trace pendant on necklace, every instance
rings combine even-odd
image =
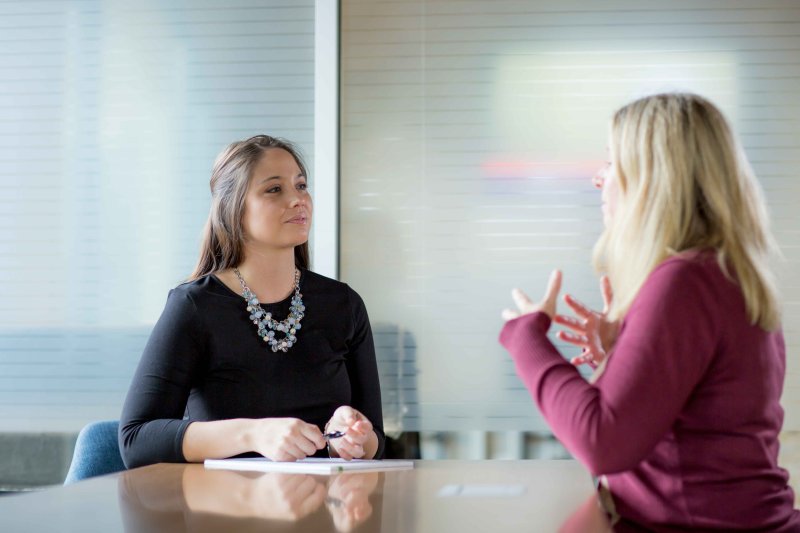
[[[289,315],[285,320],[279,322],[273,318],[271,313],[265,312],[258,299],[245,282],[239,271],[236,267],[234,271],[243,289],[243,296],[246,302],[246,308],[249,314],[249,318],[257,327],[259,337],[270,346],[273,352],[281,351],[285,353],[297,342],[296,334],[301,328],[301,321],[304,316],[305,309],[299,287],[300,271],[295,268],[295,280]],[[283,334],[281,338],[276,337],[276,331]]]

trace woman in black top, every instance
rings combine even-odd
[[[119,438],[123,458],[128,468],[159,462],[193,462],[256,452],[275,461],[291,461],[314,455],[348,458],[380,458],[384,441],[379,383],[372,334],[363,300],[349,286],[307,270],[312,201],[306,185],[306,169],[296,149],[286,141],[266,136],[258,136],[230,145],[216,160],[211,179],[212,203],[198,263],[189,281],[170,291],[166,307],[150,337],[128,393],[122,413]],[[346,434],[327,441],[322,432]]]

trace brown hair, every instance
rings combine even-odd
[[[212,200],[210,211],[202,236],[199,259],[189,279],[191,281],[208,274],[239,266],[243,259],[243,243],[244,233],[242,224],[246,195],[252,171],[259,160],[269,149],[278,148],[287,151],[295,160],[303,175],[307,177],[307,170],[298,148],[292,143],[284,139],[263,135],[258,135],[248,139],[233,143],[220,153],[214,164],[211,176],[210,185]],[[297,267],[307,269],[309,265],[308,242],[294,247],[295,263]]]

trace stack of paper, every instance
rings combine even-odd
[[[293,462],[278,462],[263,458],[234,458],[230,459],[209,459],[204,462],[205,468],[212,469],[220,469],[254,471],[317,474],[332,474],[349,471],[360,472],[370,472],[412,469],[414,465],[413,461],[407,460],[347,460],[336,458],[308,458]]]

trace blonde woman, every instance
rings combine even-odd
[[[123,460],[129,468],[159,462],[193,462],[253,453],[280,461],[292,461],[316,455],[350,458],[380,458],[384,440],[379,382],[371,329],[363,300],[347,285],[309,271],[308,240],[313,211],[305,166],[295,146],[282,139],[261,135],[231,144],[218,156],[211,175],[212,205],[202,241],[200,257],[190,280],[170,291],[167,304],[150,337],[129,390],[121,416],[119,438]]]
[[[557,437],[594,474],[601,477],[611,497],[605,506],[622,531],[626,525],[661,531],[677,529],[800,531],[800,514],[793,509],[794,496],[786,471],[776,465],[783,411],[779,403],[785,375],[785,353],[777,295],[767,261],[773,246],[760,188],[723,114],[707,100],[692,94],[662,94],[637,100],[616,111],[610,127],[610,164],[601,179],[605,230],[595,248],[596,267],[609,275],[602,285],[606,309],[595,313],[567,295],[566,299],[578,318],[556,315],[556,301],[561,285],[561,272],[553,272],[543,300],[536,305],[517,289],[512,294],[519,311],[506,310],[500,340],[514,358],[516,368]],[[552,320],[571,329],[558,336],[584,349],[573,362],[601,365],[591,383],[584,380],[573,365],[563,359],[546,336]]]

